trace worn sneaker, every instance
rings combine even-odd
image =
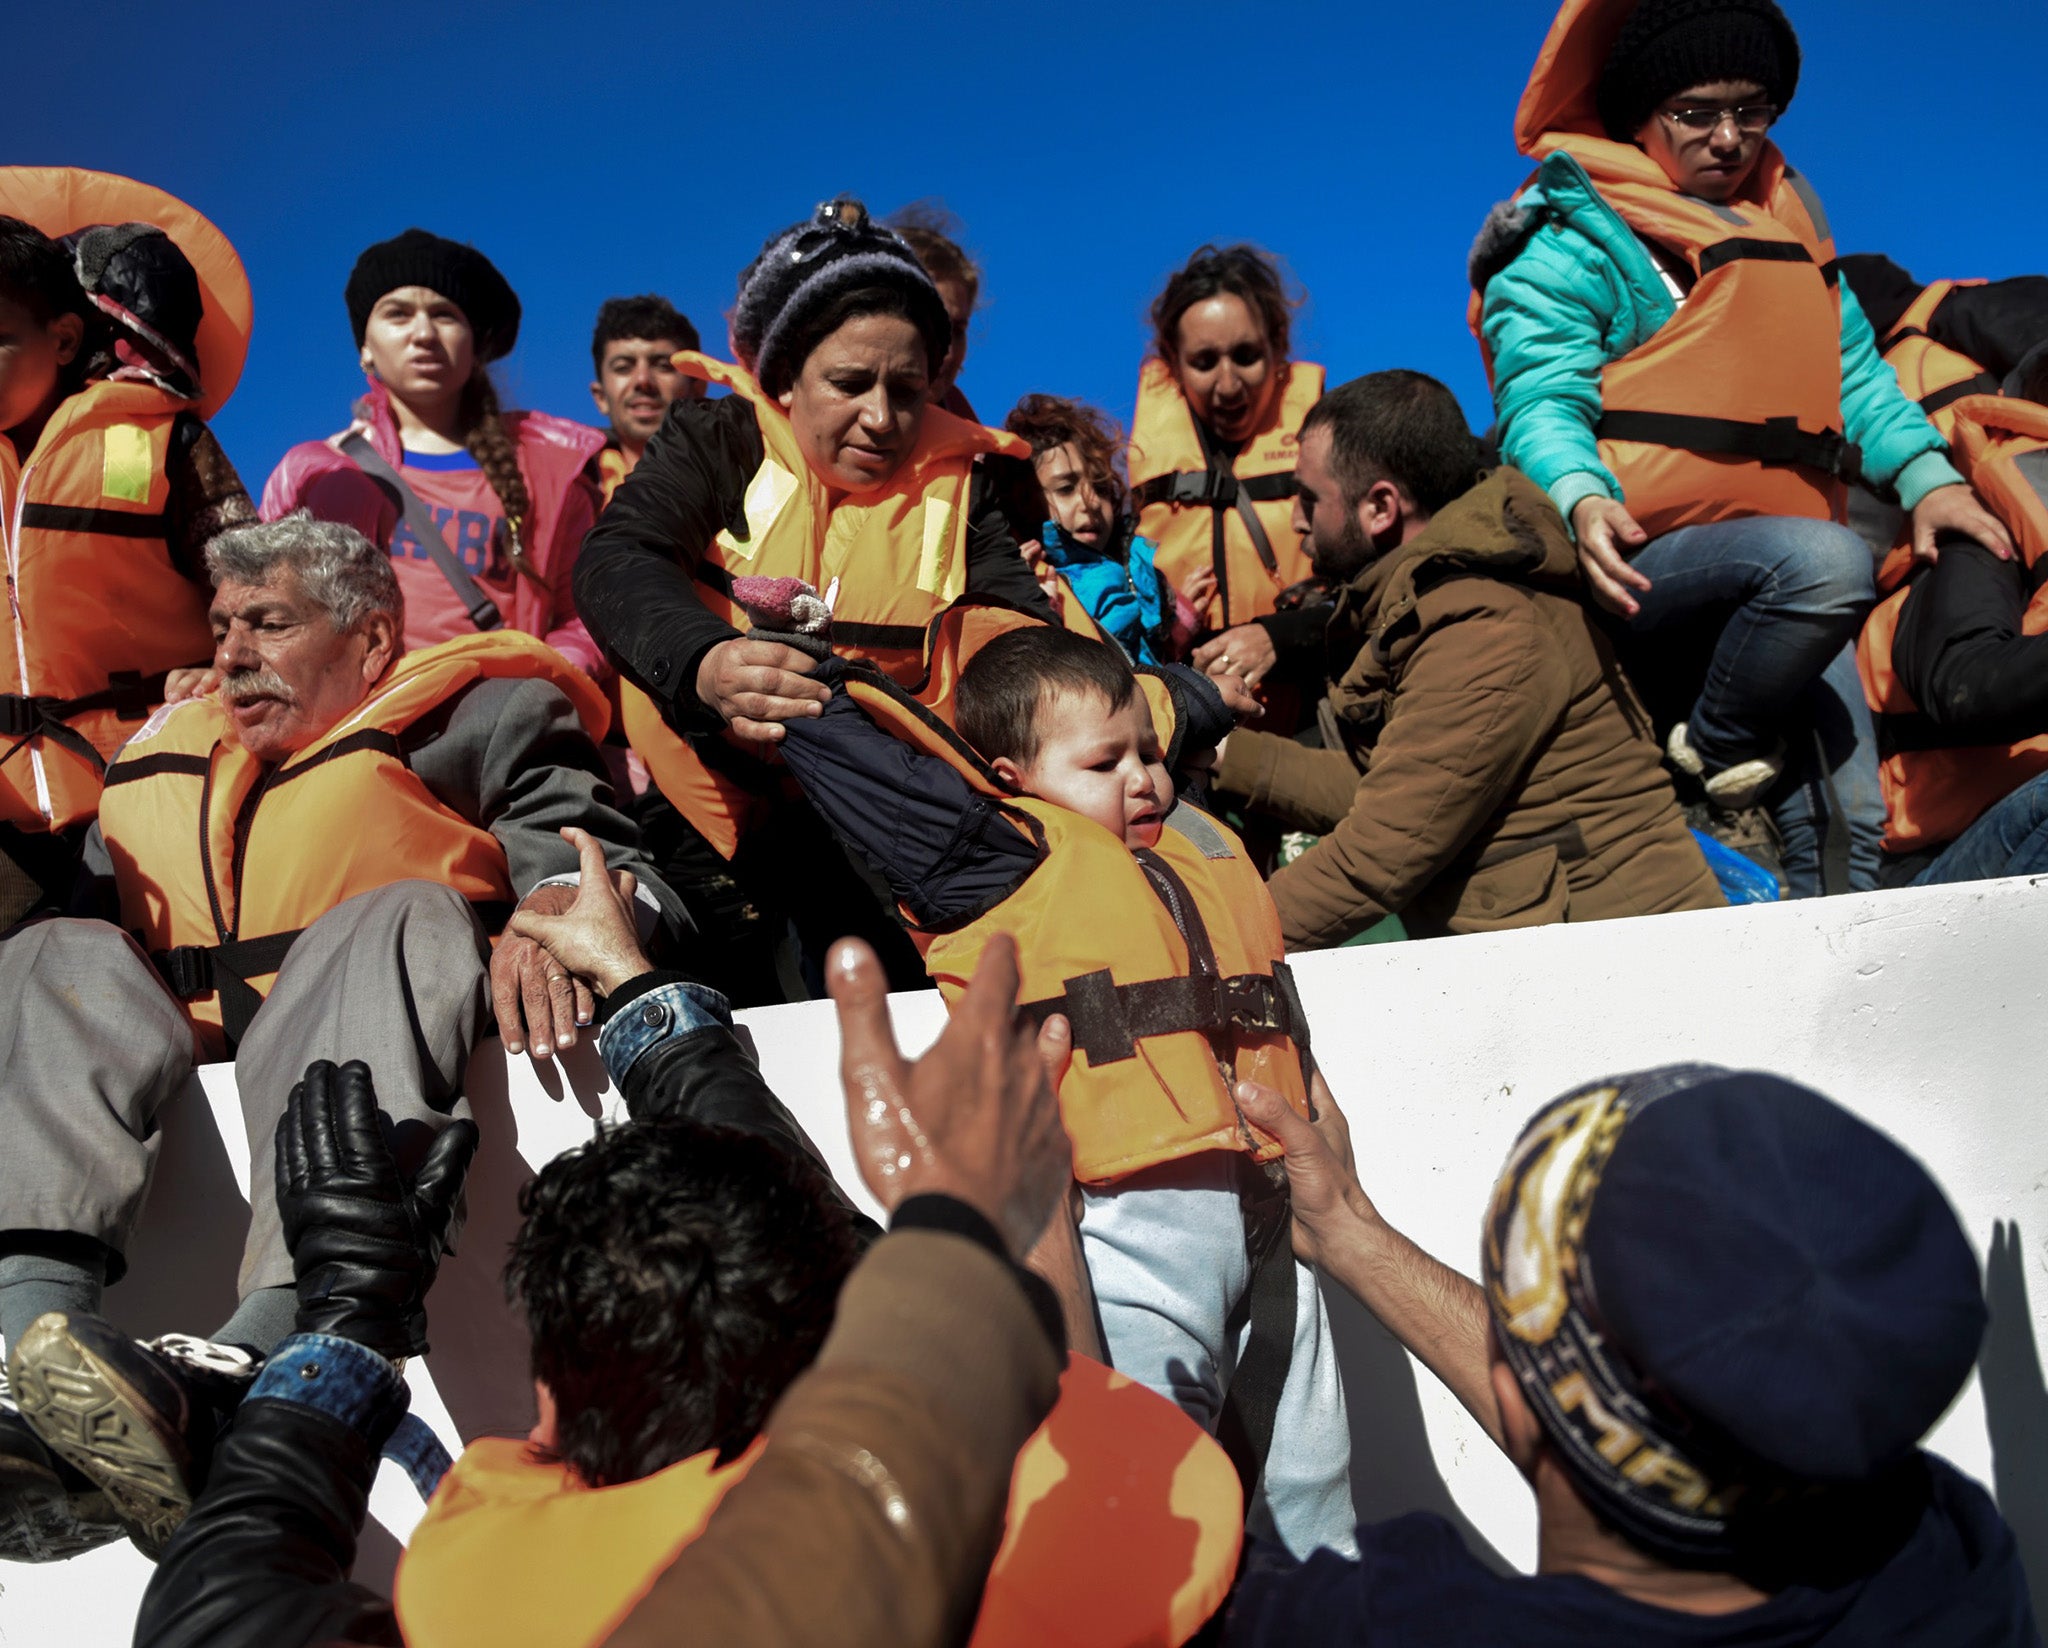
[[[0,1369],[0,1560],[41,1563],[61,1560],[118,1540],[127,1531],[102,1492],[93,1483],[49,1451],[12,1402],[4,1369]]]
[[[1784,759],[1782,746],[1761,757],[1740,762],[1707,776],[1702,758],[1692,746],[1686,721],[1675,722],[1667,738],[1666,757],[1676,772],[1698,780],[1709,803],[1730,814],[1751,810],[1784,773]]]
[[[173,1334],[145,1343],[128,1338],[101,1317],[51,1312],[34,1323],[11,1353],[9,1372],[20,1411],[47,1446],[99,1488],[139,1549],[154,1560],[183,1520],[204,1480],[214,1445],[262,1364],[247,1350]]]

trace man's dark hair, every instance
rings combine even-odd
[[[0,215],[0,295],[24,307],[39,326],[48,327],[59,315],[70,313],[89,319],[91,312],[88,300],[78,282],[70,255],[55,241],[21,219]]]
[[[1394,369],[1359,377],[1325,394],[1305,416],[1300,433],[1303,440],[1315,428],[1328,427],[1331,435],[1331,467],[1343,491],[1343,503],[1348,511],[1380,480],[1398,483],[1421,509],[1433,514],[1475,485],[1482,464],[1481,450],[1454,395],[1442,382],[1414,370]]]
[[[592,345],[594,369],[601,377],[607,347],[616,340],[635,338],[652,341],[673,340],[680,349],[698,350],[701,344],[700,334],[690,320],[659,294],[646,294],[606,299],[598,312]]]
[[[524,1309],[532,1339],[532,1372],[550,1388],[557,1410],[557,1456],[593,1487],[638,1480],[692,1455],[714,1448],[722,1465],[749,1447],[780,1395],[813,1360],[831,1325],[839,1291],[859,1252],[851,1219],[818,1168],[762,1137],[679,1118],[660,1118],[604,1129],[588,1144],[546,1164],[520,1195],[524,1225],[512,1243],[505,1284]]]
[[[1058,693],[1093,694],[1106,699],[1112,714],[1127,706],[1138,687],[1127,658],[1116,648],[1050,625],[1033,625],[997,636],[976,652],[962,673],[955,692],[956,722],[958,733],[987,761],[1004,758],[1027,764],[1035,759],[1043,739],[1041,711]]]

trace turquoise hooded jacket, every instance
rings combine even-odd
[[[1520,196],[1495,208],[1472,249],[1470,273],[1481,300],[1481,333],[1493,362],[1498,433],[1503,458],[1545,489],[1568,523],[1576,503],[1595,493],[1622,500],[1621,485],[1600,460],[1594,429],[1601,412],[1601,375],[1606,365],[1647,342],[1677,312],[1673,298],[1643,242],[1604,199],[1577,159],[1562,151],[1549,154]],[[1878,353],[1872,329],[1847,284],[1840,286],[1842,395],[1845,434],[1860,450],[1864,477],[1872,487],[1893,489],[1908,510],[1938,486],[1961,483],[1943,440]]]

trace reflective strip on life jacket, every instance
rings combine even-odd
[[[1892,651],[1898,626],[1915,584],[1892,588],[1867,620],[1858,641],[1858,663],[1868,703],[1876,719],[1882,785],[1887,812],[1884,846],[1892,854],[1926,850],[1955,840],[1993,804],[2048,767],[2048,731],[2007,744],[1966,744],[1924,714],[1899,679]],[[2025,635],[2048,634],[2048,406],[1988,394],[1955,401],[1951,449],[1959,470],[2012,534],[2031,591],[2022,621]]]
[[[4,538],[12,601],[0,667],[0,821],[30,831],[65,829],[90,820],[97,810],[105,762],[160,702],[166,670],[205,663],[213,649],[206,592],[173,563],[168,542],[168,448],[182,404],[148,383],[95,381],[60,403],[26,462],[17,465],[10,444],[0,441],[0,538]]]
[[[571,699],[592,738],[602,738],[608,712],[602,690],[541,641],[515,630],[464,636],[404,656],[366,702],[303,751],[268,769],[233,740],[232,722],[217,698],[189,700],[161,711],[126,745],[109,769],[100,822],[116,874],[124,923],[161,965],[211,1052],[219,1052],[255,1012],[295,935],[347,899],[399,881],[424,880],[448,886],[502,924],[513,900],[504,851],[488,830],[445,807],[409,768],[404,734],[417,720],[487,677],[550,680]]]
[[[1155,566],[1174,590],[1205,566],[1215,571],[1218,588],[1204,616],[1208,628],[1219,631],[1275,612],[1281,593],[1313,576],[1313,565],[1293,526],[1294,471],[1301,422],[1324,391],[1324,369],[1310,362],[1289,362],[1267,415],[1227,467],[1210,459],[1193,413],[1168,365],[1150,358],[1142,366],[1128,459],[1138,533],[1156,544]]]

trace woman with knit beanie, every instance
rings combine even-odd
[[[1793,894],[1875,886],[1883,816],[1872,727],[1855,672],[1852,641],[1875,596],[1871,554],[1841,522],[1845,478],[1893,493],[1910,512],[1916,553],[1932,560],[1940,532],[1960,532],[2009,555],[2010,541],[1949,463],[1944,442],[1878,356],[1870,326],[1837,272],[1820,201],[1766,135],[1793,99],[1802,66],[1797,38],[1775,0],[1565,0],[1518,108],[1517,145],[1541,165],[1521,194],[1495,209],[1472,251],[1475,321],[1493,378],[1502,455],[1547,489],[1573,530],[1590,593],[1621,621],[1623,657],[1671,723],[1667,756],[1722,830],[1760,824],[1754,808],[1767,807]]]
[[[578,666],[602,677],[604,661],[575,612],[570,587],[572,565],[598,505],[589,465],[604,443],[596,430],[542,413],[502,411],[487,368],[514,348],[522,315],[518,296],[490,260],[473,247],[414,228],[363,251],[348,278],[345,300],[362,367],[370,381],[349,428],[325,441],[301,443],[287,452],[266,484],[260,512],[267,521],[304,507],[317,517],[353,526],[389,550],[406,599],[406,645],[418,648],[500,623],[540,636]]]
[[[736,365],[685,352],[677,365],[734,393],[710,400],[679,400],[589,536],[574,579],[577,605],[597,642],[631,687],[623,694],[625,730],[681,819],[661,855],[686,882],[707,974],[742,1001],[782,998],[772,951],[791,920],[814,961],[833,938],[855,931],[877,944],[898,986],[923,987],[925,973],[885,901],[869,888],[771,760],[787,720],[819,714],[827,690],[809,678],[814,656],[783,641],[750,637],[756,621],[733,597],[734,577],[801,578],[830,599],[832,648],[912,681],[922,674],[925,625],[961,593],[987,595],[1052,618],[978,460],[993,451],[1028,456],[1025,444],[928,404],[951,345],[951,321],[930,276],[901,236],[873,222],[861,203],[843,196],[772,237],[741,275],[729,326]],[[703,874],[683,873],[693,853]]]

